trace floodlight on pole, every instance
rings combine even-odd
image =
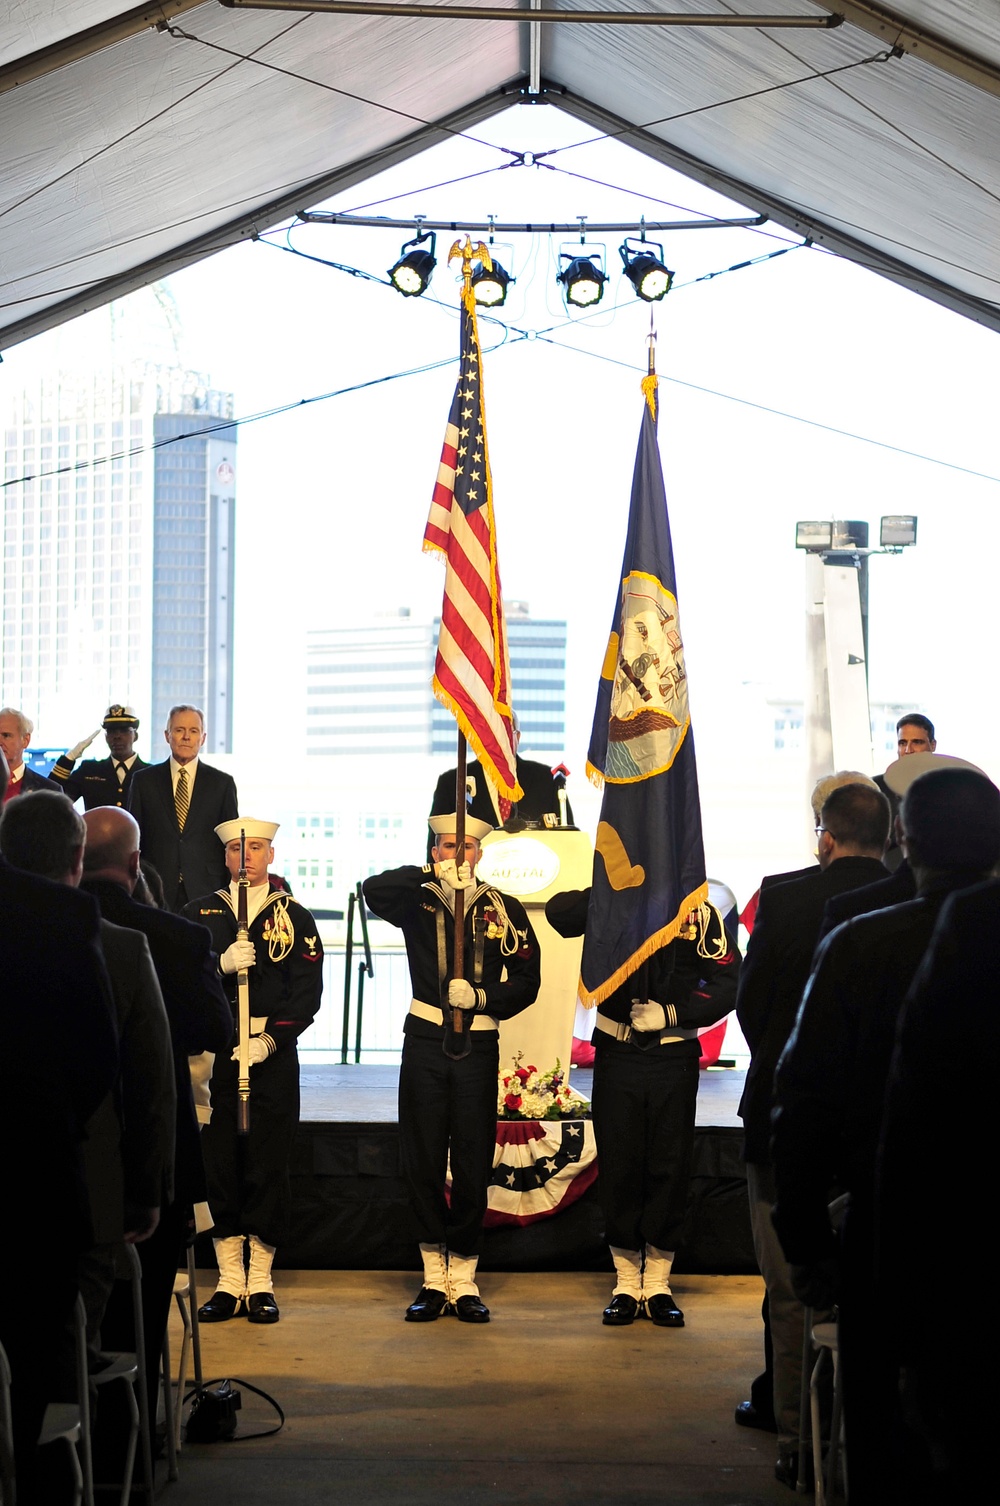
[[[425,292],[436,265],[436,234],[432,231],[422,232],[401,247],[399,258],[387,272],[393,286],[405,297],[418,297]],[[423,243],[430,241],[430,249],[421,249]]]
[[[880,544],[882,548],[897,552],[903,548],[916,545],[917,517],[913,515],[886,515],[880,519]]]
[[[626,277],[632,284],[637,297],[646,302],[660,301],[670,291],[674,274],[665,265],[662,245],[646,242],[644,236],[633,250],[627,237],[619,249]],[[654,255],[655,250],[660,256]]]

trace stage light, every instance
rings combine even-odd
[[[659,301],[670,291],[674,274],[665,265],[662,246],[640,241],[637,249],[632,250],[627,239],[619,249],[626,276],[632,284],[638,298],[646,302]],[[659,256],[654,255],[654,250],[659,252]]]
[[[472,276],[471,283],[476,303],[488,307],[499,307],[505,303],[508,285],[516,281],[497,261],[493,260],[491,272],[480,264]]]
[[[434,232],[425,232],[403,246],[398,260],[387,272],[394,287],[404,296],[410,297],[419,296],[426,290],[436,265],[436,237]],[[419,249],[424,241],[430,241],[430,250]]]
[[[565,299],[568,304],[579,307],[593,306],[601,301],[607,276],[592,259],[582,256],[572,258],[557,278],[563,286]]]

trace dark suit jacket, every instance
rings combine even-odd
[[[545,813],[559,814],[558,786],[549,767],[545,764],[517,756],[516,762],[517,779],[524,793],[522,799],[511,807],[511,817],[526,820],[540,820]],[[467,774],[476,780],[476,793],[467,809],[468,814],[493,826],[498,823],[484,772],[478,760],[467,765]],[[452,768],[440,776],[436,786],[429,814],[433,816],[455,812],[456,769]],[[574,817],[567,802],[567,820],[571,825]],[[428,857],[434,840],[432,835],[428,843]]]
[[[97,900],[103,916],[114,923],[143,933],[147,939],[163,997],[171,1035],[176,1096],[176,1137],[175,1192],[177,1202],[187,1204],[205,1199],[204,1171],[191,1086],[188,1058],[206,1051],[219,1052],[227,1050],[233,1026],[232,1014],[219,977],[208,928],[150,906],[139,904],[119,884],[105,880],[85,878],[82,887]]]
[[[199,760],[184,831],[178,830],[169,760],[140,770],[132,780],[128,808],[140,825],[142,856],[154,865],[162,877],[168,908],[178,910],[189,900],[228,884],[229,878],[224,859],[224,849],[214,830],[215,826],[238,815],[237,789],[230,775]],[[182,879],[185,895],[178,894]]]
[[[31,1209],[32,1238],[55,1242],[75,1262],[77,1252],[91,1243],[90,1215],[83,1181],[81,1147],[84,1125],[117,1079],[118,1043],[109,982],[99,942],[99,912],[93,899],[73,889],[17,870],[0,857],[0,1118],[0,1143],[6,1147],[4,1198],[8,1209]]]
[[[741,974],[736,1004],[737,1015],[752,1055],[739,1111],[744,1121],[746,1161],[766,1165],[770,1160],[770,1118],[775,1067],[793,1026],[809,971],[825,906],[831,896],[873,882],[885,873],[878,859],[846,856],[797,880],[763,889]]]
[[[948,893],[947,880],[939,889],[910,901],[856,917],[832,933],[818,951],[799,1014],[776,1070],[773,1124],[773,1156],[777,1193],[773,1220],[787,1258],[795,1264],[811,1264],[831,1254],[835,1245],[827,1210],[831,1187],[850,1192],[851,1203],[844,1235],[846,1247],[862,1258],[861,1278],[869,1285],[874,1262],[871,1228],[876,1155],[898,1017]],[[925,1111],[933,1116],[936,1108],[930,1100]]]
[[[983,1283],[970,1274],[990,1269],[995,1242],[993,1197],[987,1193],[995,1173],[996,1108],[981,1065],[997,1061],[1000,1050],[1000,882],[994,881],[952,894],[946,902],[901,1013],[885,1103],[875,1207],[879,1281],[891,1295],[886,1305],[904,1359],[938,1360],[947,1385],[974,1363],[967,1352],[981,1334]],[[928,1288],[926,1263],[913,1255],[926,1244],[929,1229],[944,1231],[971,1278],[950,1285],[948,1322],[928,1324],[920,1309]],[[986,1499],[974,1492],[957,1499]]]
[[[112,986],[119,1036],[121,1070],[117,1093],[109,1093],[87,1124],[84,1163],[96,1243],[120,1241],[124,1231],[133,1228],[136,1212],[166,1205],[172,1199],[176,1111],[173,1063],[168,1023],[148,944],[141,934],[101,919],[101,942]]]
[[[916,882],[908,863],[904,860],[896,871],[874,883],[833,897],[827,901],[818,940],[823,940],[837,926],[858,916],[905,902],[916,897]]]
[[[25,794],[33,790],[51,788],[50,783],[48,779],[25,765],[21,779],[18,783],[18,794]],[[18,798],[16,794],[9,798]]]
[[[57,759],[48,781],[74,801],[83,798],[85,811],[104,806],[127,806],[132,779],[139,770],[150,766],[138,757],[127,771],[123,784],[119,785],[113,757],[85,760],[75,768],[66,756]]]

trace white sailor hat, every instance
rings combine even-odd
[[[429,826],[436,836],[455,835],[457,826],[457,813],[429,816]],[[493,828],[490,824],[470,816],[466,814],[465,823],[465,835],[480,842]]]
[[[242,830],[248,839],[262,839],[272,843],[280,824],[250,818],[238,817],[222,823],[214,828],[216,834],[224,845],[239,839]]]
[[[903,796],[914,782],[923,775],[937,769],[956,768],[968,769],[981,774],[984,771],[969,761],[950,755],[929,752],[907,755],[899,758],[889,765],[884,776],[887,785],[897,796]]]

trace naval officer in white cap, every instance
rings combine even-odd
[[[366,879],[362,890],[372,912],[403,930],[414,997],[405,1023],[399,1086],[400,1148],[423,1265],[423,1287],[405,1313],[406,1321],[431,1321],[452,1310],[463,1323],[486,1323],[490,1317],[475,1280],[495,1146],[499,1057],[499,1021],[516,1015],[535,1001],[540,985],[540,949],[521,902],[479,882],[475,876],[483,836],[492,828],[485,822],[466,816],[464,854],[457,851],[455,813],[429,818],[435,838],[429,865],[397,868]],[[467,1014],[468,1054],[457,1060],[445,1054],[446,1018],[456,1008]],[[454,978],[455,893],[464,890],[464,977]],[[452,1176],[450,1201],[444,1196],[449,1150]]]
[[[217,1292],[198,1312],[202,1321],[221,1321],[245,1314],[254,1323],[276,1323],[280,1315],[274,1296],[271,1271],[275,1250],[285,1237],[290,1207],[289,1156],[299,1117],[299,1078],[296,1040],[316,1016],[322,992],[322,946],[314,916],[287,893],[281,879],[268,875],[277,824],[238,816],[214,828],[224,847],[230,885],[186,905],[183,915],[209,928],[234,1016],[234,1050],[217,1056],[212,1081],[212,1118],[203,1133],[209,1204],[215,1222],[214,1243],[220,1274]],[[249,1135],[237,1136],[237,973],[248,970],[251,1018]],[[242,832],[247,876],[247,938],[237,937]]]

